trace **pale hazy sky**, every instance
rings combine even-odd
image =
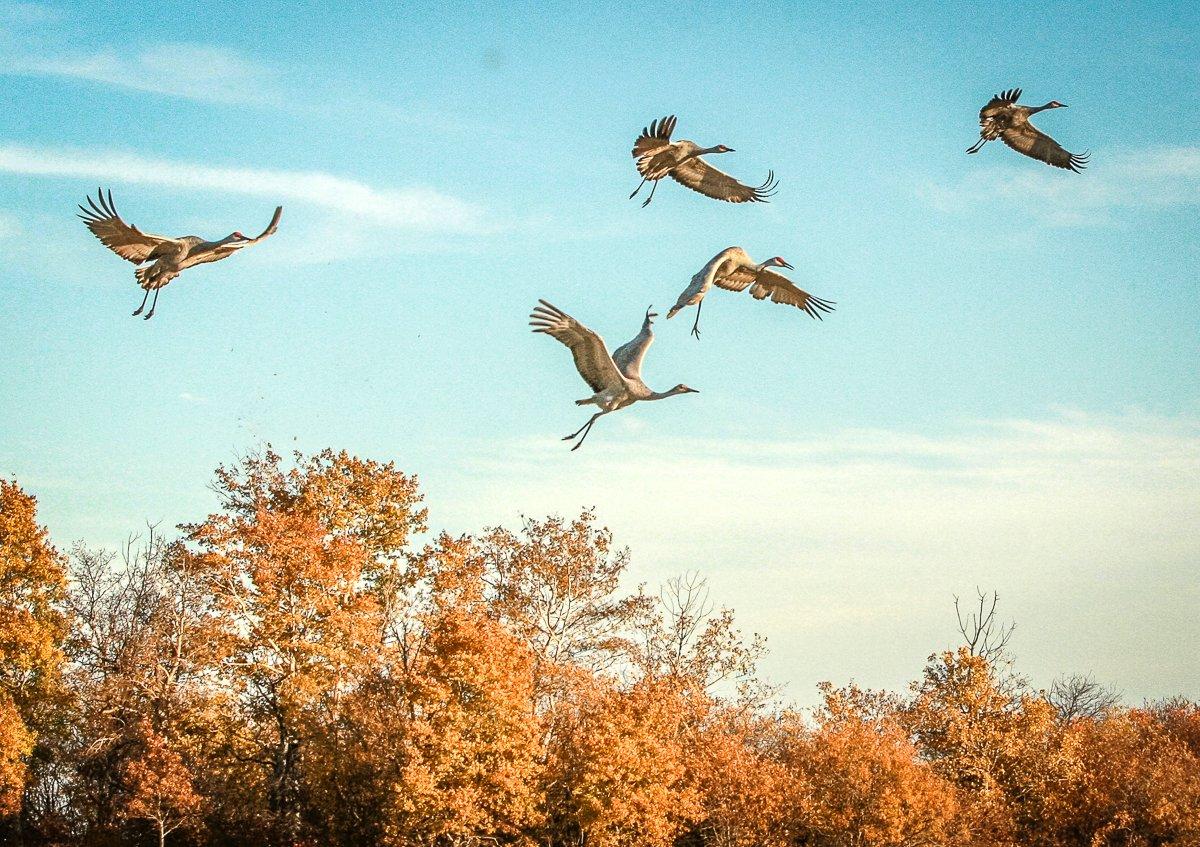
[[[1200,297],[1196,217],[1200,200],[1200,12],[1191,4],[912,4],[831,13],[823,4],[662,3],[395,8],[396,4],[0,3],[0,298],[0,471],[33,491],[56,542],[115,543],[150,519],[169,525],[207,513],[212,468],[263,441],[310,451],[329,446],[396,462],[421,476],[434,527],[462,531],[592,505],[633,553],[630,585],[698,568],[745,627],[769,638],[768,674],[804,703],[822,678],[898,688],[955,635],[951,595],[998,589],[1020,667],[1042,686],[1060,672],[1091,671],[1131,699],[1200,693],[1194,646],[1200,639]],[[691,313],[659,323],[644,375],[654,388],[686,382],[702,392],[604,418],[577,454],[558,441],[587,417],[570,402],[586,393],[564,349],[526,327],[530,306],[545,296],[619,344],[635,334],[647,304],[664,310],[710,256],[732,244],[792,261],[798,284],[839,306],[825,321],[720,291],[710,295],[699,344],[688,335]],[[103,183],[129,222],[165,234],[259,232],[278,202],[286,208],[278,235],[243,255],[189,272],[164,291],[152,322],[129,317],[140,298],[129,266],[103,249],[72,215],[76,203]],[[771,205],[730,207],[665,183],[647,210],[625,198],[638,183],[628,149],[643,124],[673,111],[680,137],[737,148],[719,165],[755,184],[774,168],[782,188]],[[994,144],[969,157],[979,107],[993,92],[1019,85],[1027,102],[1064,101],[1038,124],[1094,164],[1082,175],[1052,170]]]

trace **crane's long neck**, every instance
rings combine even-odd
[[[688,392],[679,390],[677,386],[665,392],[652,391],[649,396],[644,399],[648,400],[660,400]]]
[[[1035,107],[1030,107],[1028,110],[1028,114],[1032,115],[1048,109],[1053,108],[1053,100],[1051,102],[1041,106]]]

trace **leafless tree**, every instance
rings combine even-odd
[[[1091,719],[1100,717],[1119,704],[1121,696],[1120,692],[1109,686],[1098,683],[1091,674],[1073,674],[1055,679],[1047,695],[1047,699],[1056,708],[1060,722],[1066,724],[1078,719]]]
[[[976,588],[977,601],[973,609],[965,613],[960,603],[960,598],[955,594],[954,603],[960,632],[971,654],[982,658],[993,664],[1002,661],[1006,656],[1006,647],[1016,627],[1015,622],[1005,622],[997,618],[998,592],[993,591],[990,597],[984,592]]]

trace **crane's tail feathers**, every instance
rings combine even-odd
[[[683,307],[679,306],[675,306],[668,310],[666,317],[668,319],[670,319],[676,315]]]

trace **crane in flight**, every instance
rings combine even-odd
[[[191,235],[174,238],[146,233],[124,221],[117,212],[110,193],[99,189],[96,200],[87,197],[88,209],[80,204],[80,217],[91,232],[107,247],[119,256],[138,266],[134,273],[137,283],[145,292],[142,303],[132,314],[136,316],[141,314],[152,290],[155,296],[144,319],[153,317],[160,290],[190,267],[223,259],[274,234],[277,230],[283,207],[277,207],[268,228],[256,237],[250,238],[237,231],[217,241],[210,241]]]
[[[775,193],[778,184],[771,171],[762,186],[748,187],[700,158],[702,155],[735,152],[723,144],[705,148],[690,140],[670,141],[677,119],[672,115],[651,122],[636,140],[632,152],[642,181],[630,196],[635,197],[647,181],[653,183],[649,197],[642,203],[643,208],[651,202],[659,180],[666,176],[691,189],[712,198],[732,203],[765,202]]]
[[[794,306],[803,310],[812,318],[822,320],[822,313],[832,312],[836,303],[818,298],[800,289],[785,277],[768,269],[773,267],[794,268],[781,257],[776,256],[757,264],[740,246],[725,249],[712,258],[692,279],[689,285],[680,295],[676,303],[667,313],[668,320],[687,306],[696,305],[697,311],[692,333],[698,340],[699,334],[698,323],[703,300],[714,284],[721,288],[739,292],[749,287],[752,296],[759,300],[769,297],[772,302]]]
[[[578,372],[593,392],[591,396],[575,401],[578,406],[594,405],[600,408],[583,426],[562,440],[579,439],[570,450],[578,450],[599,417],[627,407],[638,401],[650,401],[698,391],[681,383],[665,392],[652,391],[641,379],[641,364],[653,340],[652,319],[657,316],[648,307],[640,332],[610,355],[603,339],[600,335],[545,300],[540,299],[529,317],[533,331],[550,335],[570,349]]]
[[[1073,154],[1066,150],[1053,139],[1033,125],[1028,119],[1033,115],[1050,109],[1065,108],[1066,104],[1053,100],[1039,107],[1018,105],[1017,101],[1021,95],[1023,89],[1015,88],[997,94],[981,109],[979,117],[981,127],[979,140],[967,150],[968,155],[976,153],[988,142],[998,138],[1011,149],[1050,165],[1079,173],[1088,165],[1089,153]]]

